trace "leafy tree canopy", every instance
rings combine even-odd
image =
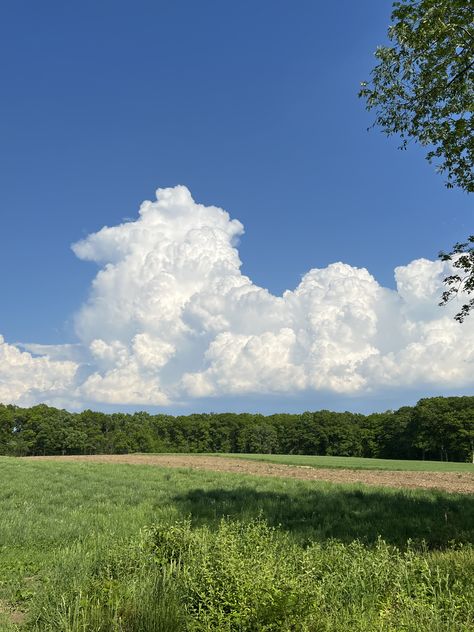
[[[387,32],[391,45],[379,47],[375,54],[379,63],[373,68],[371,82],[363,82],[359,95],[365,99],[367,110],[375,110],[375,125],[380,126],[387,135],[395,134],[401,136],[403,149],[412,140],[427,148],[426,159],[437,164],[437,170],[445,174],[447,187],[457,186],[469,193],[474,191],[474,0],[402,0],[393,3],[392,24]],[[440,305],[444,305],[462,290],[466,295],[474,291],[474,235],[465,242],[456,244],[450,253],[440,253],[441,260],[451,260],[460,273],[449,276],[445,279],[447,290],[443,293]],[[455,317],[460,323],[474,307],[474,299],[470,299]]]
[[[360,94],[366,101],[367,109],[376,111],[375,123],[388,135],[397,134],[402,138],[402,147],[411,139],[428,148],[427,159],[436,162],[440,171],[445,173],[448,187],[457,186],[474,193],[474,120],[472,116],[474,109],[474,0],[404,0],[394,3],[388,35],[392,45],[379,47],[375,54],[379,62],[373,70],[371,82],[363,82]]]

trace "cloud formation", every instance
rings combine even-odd
[[[306,391],[319,391],[350,395],[377,393],[377,389],[415,387],[459,388],[474,385],[474,319],[468,319],[462,327],[451,319],[458,306],[438,308],[443,278],[450,272],[446,263],[421,259],[395,269],[396,291],[380,286],[368,271],[340,263],[309,271],[295,289],[276,297],[241,273],[237,244],[244,227],[220,208],[197,204],[185,186],[157,190],[157,200],[142,203],[137,220],[102,229],[72,246],[78,258],[95,262],[101,267],[93,282],[89,299],[76,315],[75,326],[80,345],[50,349],[34,344],[25,348],[44,354],[39,357],[2,342],[0,349],[3,360],[0,372],[0,401],[46,401],[62,394],[78,402],[163,406],[196,398],[263,393],[291,394]]]
[[[51,359],[48,355],[37,357],[31,353],[21,351],[18,347],[5,342],[3,336],[0,335],[0,402],[9,403],[18,403],[29,405],[42,401],[45,396],[52,401],[69,389],[73,387],[78,364],[71,361],[59,361]]]

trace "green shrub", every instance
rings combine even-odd
[[[314,587],[305,582],[306,576],[302,549],[292,542],[287,534],[275,530],[260,520],[247,523],[222,520],[217,531],[213,533],[208,527],[192,530],[190,521],[178,522],[170,528],[154,527],[149,532],[154,542],[155,554],[161,563],[174,565],[177,587],[189,621],[187,630],[257,630],[274,631],[303,629],[300,622],[312,606]]]

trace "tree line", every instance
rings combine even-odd
[[[211,452],[299,454],[463,461],[472,461],[474,451],[474,397],[439,397],[422,399],[413,407],[406,406],[394,411],[364,415],[356,413],[324,410],[294,414],[281,413],[267,416],[247,413],[208,413],[177,416],[139,412],[132,414],[118,413],[108,414],[90,410],[74,413],[40,404],[29,408],[0,404],[0,454],[14,456],[40,455],[105,454],[141,452],[184,452],[188,453]]]

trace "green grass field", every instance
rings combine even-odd
[[[284,631],[461,631],[474,630],[474,497],[432,491],[404,490],[244,476],[189,470],[175,470],[136,465],[35,461],[2,457],[0,465],[0,631],[73,632]]]
[[[216,453],[211,456],[220,456],[270,462],[280,464],[321,468],[373,469],[386,470],[441,472],[467,472],[474,473],[474,464],[470,463],[430,461],[402,460],[331,456],[296,455],[258,454],[228,454]]]

